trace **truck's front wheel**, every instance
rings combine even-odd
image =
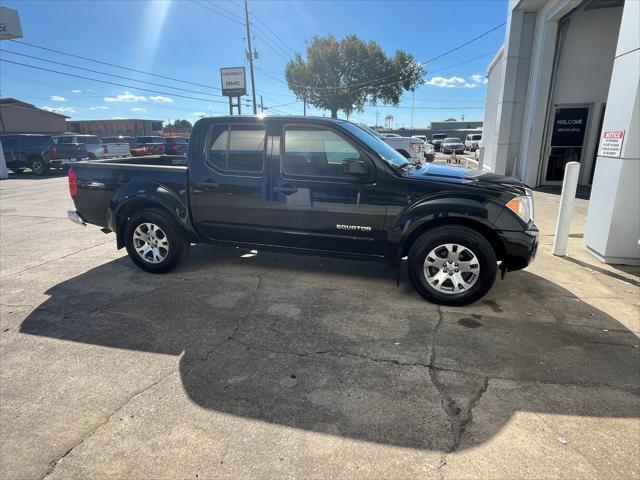
[[[491,245],[484,236],[470,228],[461,226],[449,226],[435,228],[426,232],[413,243],[408,255],[409,276],[414,287],[424,298],[437,304],[458,306],[469,304],[483,297],[491,288],[495,280],[497,272],[497,264],[496,255]]]
[[[191,245],[184,238],[174,221],[166,214],[160,210],[148,209],[136,213],[127,223],[125,227],[125,244],[129,256],[134,263],[145,271],[152,273],[165,273],[173,269],[187,257]]]

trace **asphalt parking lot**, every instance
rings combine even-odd
[[[411,288],[404,272],[398,289],[394,271],[378,264],[267,253],[203,245],[194,247],[188,262],[174,273],[154,276],[139,271],[98,227],[80,227],[65,219],[71,202],[63,175],[37,178],[25,173],[0,182],[0,479],[194,478],[334,478],[357,479],[398,478],[638,478],[640,474],[640,269],[605,266],[586,253],[581,244],[587,203],[578,199],[567,259],[550,255],[558,196],[536,192],[537,217],[542,236],[541,252],[530,269],[506,275],[483,301],[468,307],[439,307],[426,303]]]

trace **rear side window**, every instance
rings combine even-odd
[[[208,149],[206,157],[208,164],[216,170],[241,173],[255,173],[262,172],[264,163],[266,130],[263,125],[233,125],[231,126],[212,126],[209,133]]]
[[[48,136],[24,136],[23,139],[23,145],[40,146],[45,146],[49,145],[53,143],[52,137]]]
[[[54,139],[53,139],[56,144],[72,144],[73,142],[73,137],[54,137]]]
[[[284,154],[283,169],[285,174],[299,176],[306,176],[336,178],[347,178],[353,181],[353,176],[345,174],[345,164],[350,160],[362,160],[359,150],[340,136],[332,131],[326,129],[314,127],[291,126],[285,128],[284,143]]]
[[[96,136],[90,136],[88,137],[78,137],[78,143],[85,144],[93,145],[94,144],[102,144],[102,141]]]

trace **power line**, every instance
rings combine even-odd
[[[286,60],[289,60],[288,54],[283,50],[275,44],[274,44],[268,40],[264,37],[258,31],[254,30],[254,34],[263,41],[266,46],[267,46],[273,51]],[[252,23],[252,25],[254,25],[255,26],[256,25]]]
[[[178,82],[206,88],[211,88],[215,90],[222,90],[222,89],[211,85],[207,85],[167,76],[144,71],[128,67],[107,62],[82,56],[30,43],[19,40],[9,40],[12,42],[47,51],[76,58],[87,61],[134,72]]]
[[[244,25],[244,22],[235,18],[231,16],[211,8],[205,4],[201,4],[197,2],[195,1],[197,0],[189,0],[193,3],[216,14],[225,18],[241,25]]]
[[[42,67],[12,61],[4,59],[0,59],[0,62],[8,63],[22,66],[40,70],[63,75],[101,83],[118,86],[130,89],[165,95],[168,95],[176,97],[201,101],[205,102],[227,104],[228,102],[220,100],[206,99],[188,96],[174,93],[148,89],[114,82],[107,81],[59,71]]]
[[[464,47],[489,34],[505,25],[506,21],[457,46],[443,53],[422,62],[416,62],[421,65],[425,65],[439,59]],[[346,92],[357,91],[354,87],[358,87],[368,85],[390,77],[399,76],[398,72],[386,75],[381,77],[345,87],[346,86],[326,87],[314,87],[315,89],[332,90],[336,91],[340,89],[344,90],[346,88]],[[274,79],[286,84],[288,83],[261,70],[262,73]],[[378,85],[378,87],[386,86],[402,82],[405,80],[398,80],[381,85]],[[295,86],[309,89],[313,88],[306,85],[292,84]]]
[[[223,11],[227,13],[231,16],[234,17],[242,23],[244,24],[244,22],[242,16],[223,7],[219,2],[217,3],[212,2],[209,0],[202,0],[206,3],[212,6],[213,7]]]
[[[93,73],[127,80],[166,88],[178,90],[190,93],[194,93],[202,95],[207,95],[217,97],[221,97],[223,95],[204,92],[178,87],[141,80],[136,79],[129,77],[118,75],[86,68],[52,60],[11,51],[0,48],[0,51],[11,54],[38,60],[85,71]]]
[[[432,75],[439,72],[452,68],[465,64],[469,63],[478,59],[494,55],[498,52],[494,50],[495,51],[488,52],[478,56],[465,60],[455,64],[450,65],[445,67],[439,68],[433,71],[429,72]]]
[[[279,41],[286,48],[291,52],[289,53],[295,53],[295,48],[292,47],[291,44],[284,40],[282,36],[281,36],[276,32],[263,20],[254,12],[253,17],[271,33],[272,37]]]

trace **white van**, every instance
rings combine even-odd
[[[476,150],[480,147],[480,142],[482,139],[482,134],[470,134],[466,136],[464,146],[465,146],[465,150],[468,150],[472,152]]]

